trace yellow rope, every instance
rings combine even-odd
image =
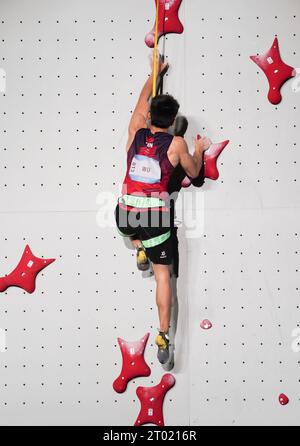
[[[156,95],[156,91],[157,85],[156,80],[157,82],[158,64],[157,58],[158,38],[158,34],[159,14],[159,6],[160,0],[157,0],[156,17],[155,34],[154,49],[153,68],[153,87],[152,96],[155,97]]]

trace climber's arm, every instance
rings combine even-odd
[[[128,130],[128,142],[126,148],[128,150],[134,138],[136,132],[141,128],[147,128],[147,123],[149,108],[149,100],[152,94],[153,78],[153,74],[152,74],[147,80],[143,87],[141,92],[136,106],[131,118]]]
[[[185,171],[188,176],[193,179],[198,177],[199,174],[203,165],[203,156],[205,151],[209,148],[211,144],[210,140],[206,138],[202,138],[199,140],[194,139],[195,145],[195,150],[193,155],[190,154],[186,141],[181,137],[176,137],[177,143],[177,151],[179,158],[179,162]]]
[[[147,128],[147,123],[148,115],[150,107],[149,101],[152,96],[153,82],[153,78],[154,74],[153,69],[153,59],[150,63],[152,72],[143,87],[141,92],[136,106],[131,118],[128,130],[128,139],[126,149],[128,151],[134,139],[136,132],[141,128]],[[157,72],[157,77],[158,77],[167,64],[163,64],[158,52],[157,59],[158,57]]]
[[[192,156],[189,152],[188,146],[184,138],[178,137],[179,138],[178,145],[179,149],[178,151],[179,157],[179,161],[182,167],[190,178],[195,178],[198,176],[202,166],[202,162],[203,158],[201,153],[196,153]]]

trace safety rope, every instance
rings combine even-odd
[[[164,2],[164,7],[163,24],[163,28],[162,32],[163,36],[163,48],[161,56],[162,61],[162,65],[165,61],[165,53],[166,41],[165,28],[166,10],[166,5]],[[160,81],[160,85],[158,90],[158,94],[162,95],[163,94],[164,84],[164,78],[163,75]],[[165,1],[166,3],[166,0]]]
[[[152,94],[153,98],[156,97],[157,90],[156,88],[156,84],[158,69],[157,51],[158,45],[158,35],[159,15],[159,8],[160,0],[157,0],[156,13],[155,35],[154,44],[154,49],[153,68],[153,83]]]

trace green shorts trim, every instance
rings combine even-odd
[[[150,239],[148,240],[143,240],[142,243],[145,248],[152,248],[157,246],[163,243],[171,237],[171,231],[169,231],[166,233]]]
[[[165,207],[166,205],[165,201],[159,198],[155,197],[143,197],[131,195],[124,195],[119,199],[119,203],[121,203],[124,205],[143,209],[146,208],[161,207]]]

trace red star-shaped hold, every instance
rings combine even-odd
[[[175,384],[175,379],[173,375],[169,374],[165,374],[162,378],[161,382],[157,386],[149,387],[138,387],[136,392],[139,399],[141,403],[141,409],[138,417],[135,423],[135,426],[140,426],[146,424],[153,424],[159,426],[164,426],[163,407],[163,402],[166,394]]]
[[[296,70],[292,67],[285,64],[282,60],[280,55],[278,39],[277,36],[274,41],[272,46],[268,52],[263,55],[250,57],[264,72],[269,82],[269,89],[268,98],[271,103],[275,105],[279,104],[282,99],[281,93],[281,89],[284,83],[290,79],[296,76]]]
[[[230,141],[227,140],[220,143],[212,144],[209,149],[205,152],[204,157],[204,162],[205,166],[204,173],[205,178],[208,178],[212,180],[217,180],[219,177],[219,172],[217,166],[217,161],[219,157]],[[182,187],[187,188],[194,182],[189,177],[185,177],[185,178],[182,182]],[[201,137],[198,135],[198,139]],[[194,181],[197,182],[197,179]]]
[[[184,28],[178,17],[178,13],[182,0],[155,0],[155,6],[157,6],[157,1],[159,1],[158,28],[158,39],[167,34],[173,33],[180,34],[183,32]],[[155,40],[155,24],[153,28],[146,36],[145,41],[148,47],[153,48]]]
[[[136,342],[127,342],[119,338],[118,337],[118,342],[121,350],[123,363],[121,372],[118,378],[114,381],[113,386],[114,390],[118,393],[123,393],[126,389],[129,381],[135,378],[140,377],[146,377],[150,375],[151,371],[149,367],[146,363],[144,357],[144,353],[147,342],[150,334],[148,333],[140,340]]]
[[[35,291],[36,285],[36,277],[40,271],[41,271],[45,268],[50,264],[56,260],[54,259],[44,259],[35,257],[31,251],[29,246],[27,244],[26,246],[21,259],[19,263],[13,272],[8,275],[4,277],[0,278],[0,292],[4,292],[7,288],[12,287],[18,287],[23,289],[31,294]]]

